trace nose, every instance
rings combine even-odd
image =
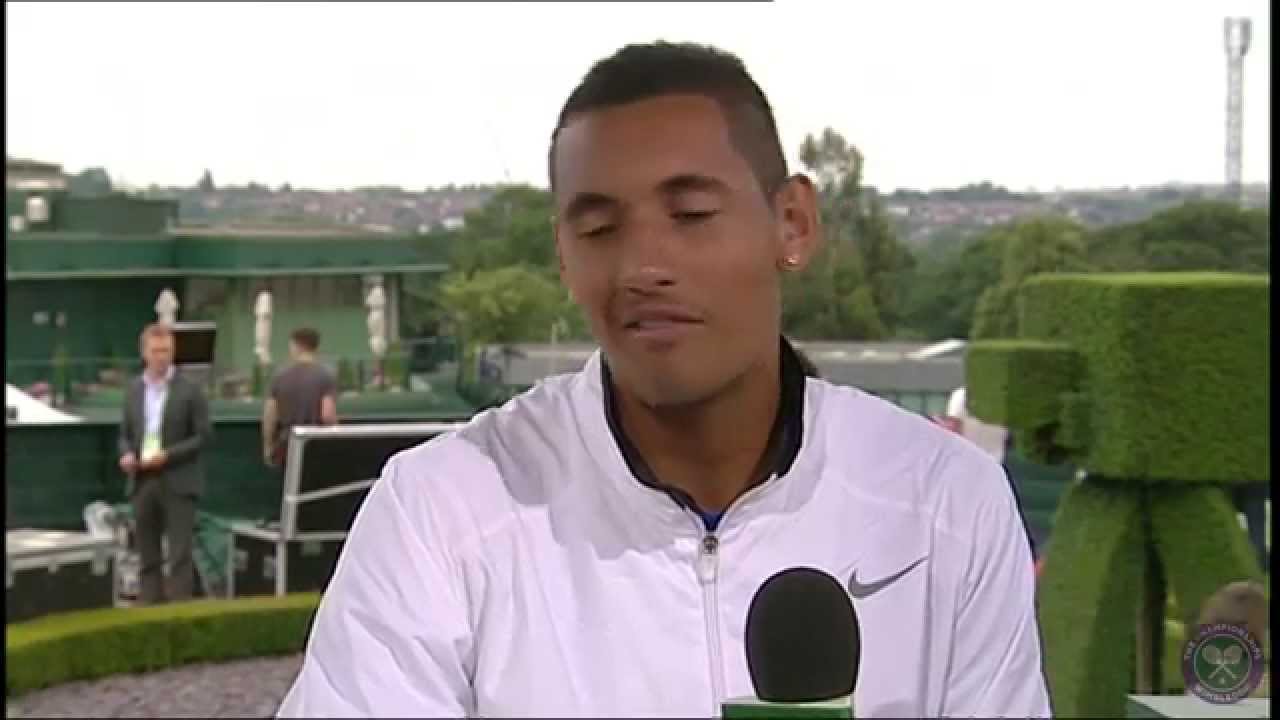
[[[651,226],[638,228],[623,239],[620,272],[620,285],[627,291],[646,294],[676,285],[676,276],[671,257],[671,238],[659,230]]]

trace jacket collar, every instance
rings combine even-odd
[[[768,459],[766,476],[752,480],[755,485],[766,481],[772,476],[783,477],[790,471],[803,444],[805,386],[807,373],[803,362],[786,337],[780,339],[780,377],[781,397],[766,450]],[[601,354],[600,377],[606,420],[611,434],[633,478],[642,485],[665,492],[678,504],[701,514],[707,515],[686,492],[661,482],[623,430],[617,404],[617,399],[607,362]]]

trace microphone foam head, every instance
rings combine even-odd
[[[756,696],[764,701],[787,703],[823,701],[850,695],[854,690],[860,657],[860,630],[851,600],[838,580],[821,570],[797,567],[783,570],[770,577],[756,593],[749,608],[745,632],[745,642],[749,669]]]

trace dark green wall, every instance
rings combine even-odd
[[[61,426],[6,426],[6,485],[8,526],[65,529],[83,529],[82,511],[87,504],[98,499],[110,503],[124,502],[123,478],[117,466],[116,440],[118,429],[116,423],[85,423]],[[205,456],[208,484],[199,509],[229,517],[277,519],[280,501],[280,482],[277,476],[261,463],[260,432],[257,420],[216,422],[213,444]]]
[[[176,265],[190,271],[247,268],[259,270],[306,268],[310,269],[406,265],[448,262],[442,248],[424,248],[416,238],[405,236],[280,237],[276,236],[180,236],[176,240]]]
[[[121,194],[114,194],[100,197],[79,197],[67,195],[56,198],[52,205],[51,217],[53,229],[68,232],[90,232],[110,234],[153,233],[164,232],[171,221],[177,221],[178,209],[176,201],[147,199]]]
[[[6,284],[6,378],[11,384],[22,385],[38,380],[50,380],[48,367],[58,343],[62,342],[71,358],[101,359],[123,357],[132,362],[138,357],[137,342],[139,332],[146,324],[155,320],[154,303],[162,290],[168,286],[181,293],[181,280],[176,278],[121,278],[116,279],[42,280],[9,280]],[[58,312],[66,313],[66,327],[59,329],[55,325]],[[48,313],[45,325],[35,325],[34,316],[40,312]]]
[[[117,422],[87,422],[67,425],[6,425],[6,472],[7,526],[58,529],[83,529],[83,507],[96,500],[112,503],[124,502],[124,479],[117,466]],[[215,420],[214,439],[204,458],[207,475],[206,493],[199,502],[199,510],[230,518],[278,520],[281,497],[281,475],[262,464],[260,425],[257,418]],[[344,415],[344,423],[405,422],[405,418],[368,416],[349,419]],[[451,422],[467,417],[448,414],[418,417],[414,421]]]
[[[174,267],[174,242],[165,235],[148,234],[115,235],[26,232],[6,235],[6,271],[10,273],[44,272],[148,270]]]
[[[11,273],[99,272],[103,271],[177,269],[193,276],[205,271],[221,273],[244,271],[300,270],[321,271],[327,268],[339,269],[431,265],[447,266],[447,248],[440,243],[430,246],[423,245],[424,241],[408,236],[316,236],[294,237],[268,236],[171,236],[166,234],[37,231],[6,234],[6,272]]]

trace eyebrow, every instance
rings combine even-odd
[[[662,195],[676,195],[683,192],[696,191],[722,193],[729,191],[729,186],[722,181],[710,176],[693,173],[686,173],[667,178],[658,184],[657,189]],[[592,211],[614,209],[620,204],[617,198],[601,193],[593,192],[581,192],[574,195],[566,206],[563,216],[566,221],[572,221]]]
[[[688,191],[697,191],[723,193],[729,191],[729,186],[721,180],[710,176],[698,174],[681,174],[666,179],[659,184],[658,189],[664,194],[672,195]]]
[[[566,221],[573,221],[592,211],[615,208],[619,202],[614,198],[604,194],[592,192],[581,192],[575,194],[566,206],[563,216]]]

